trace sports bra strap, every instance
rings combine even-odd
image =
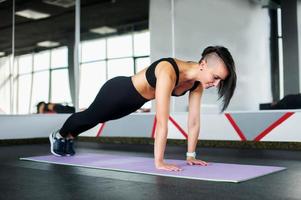
[[[155,69],[158,64],[163,61],[166,61],[170,63],[173,67],[175,71],[177,77],[176,80],[176,84],[175,84],[177,87],[179,80],[179,70],[178,66],[173,58],[163,58],[161,59],[156,61],[150,65],[146,71],[145,76],[146,74],[146,78],[149,84],[154,88],[156,87],[156,82]]]

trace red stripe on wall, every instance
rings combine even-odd
[[[188,139],[188,135],[177,123],[170,115],[169,118],[169,119],[175,126],[182,134],[186,139]]]
[[[254,141],[259,141],[269,133],[275,128],[286,120],[295,113],[293,112],[289,112],[285,114],[272,124],[266,129],[255,138]]]
[[[105,125],[105,123],[102,123],[100,128],[98,132],[96,137],[100,137],[101,134]]]
[[[235,130],[241,139],[241,141],[245,141],[247,140],[243,133],[238,126],[234,120],[229,113],[226,113],[225,115],[231,124],[232,126]]]

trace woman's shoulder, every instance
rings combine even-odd
[[[156,69],[156,74],[159,73],[161,73],[174,74],[175,72],[174,68],[173,63],[172,63],[167,60],[163,60],[157,64]]]

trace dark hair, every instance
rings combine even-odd
[[[46,106],[46,103],[43,101],[40,102],[36,105],[37,109],[37,113],[41,113],[40,112],[39,110],[42,105]],[[42,112],[43,113],[45,109],[45,106],[44,109]]]
[[[228,49],[222,46],[208,46],[203,51],[201,60],[198,62],[200,62],[208,55],[212,53],[215,53],[222,59],[226,66],[229,73],[226,79],[220,82],[218,86],[218,93],[219,99],[223,98],[222,103],[223,101],[223,105],[221,111],[222,112],[227,108],[234,93],[236,86],[237,77],[236,75],[235,64],[231,54],[230,53]]]

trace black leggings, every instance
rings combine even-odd
[[[95,126],[99,123],[102,123],[111,120],[117,119],[127,115],[135,111],[140,108],[140,107],[149,100],[141,96],[139,92],[135,88],[132,82],[131,77],[124,77],[120,76],[111,79],[106,82],[102,87],[98,93],[96,97],[90,106],[84,111],[72,114],[66,121],[63,126],[59,131],[62,136],[65,137],[70,133],[74,137],[78,136],[81,133]]]

